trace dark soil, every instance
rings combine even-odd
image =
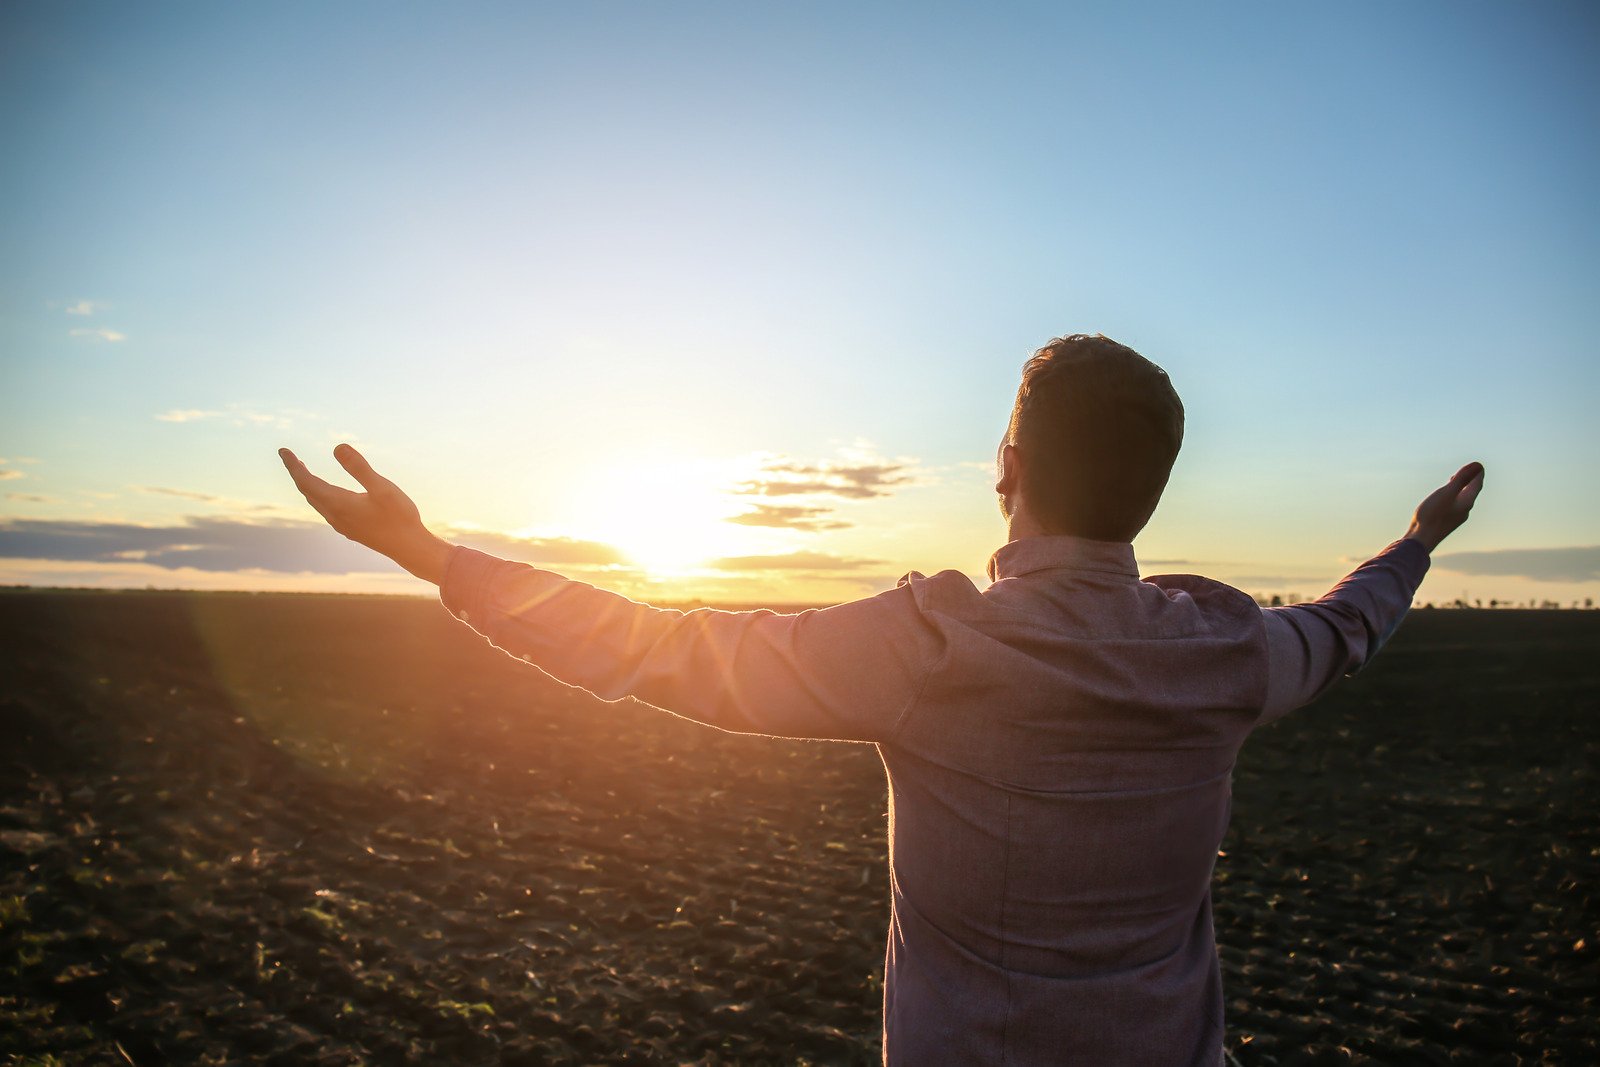
[[[882,766],[869,746],[798,743],[720,734],[633,703],[601,704],[495,652],[432,603],[401,599],[139,593],[0,594],[0,1062],[123,1063],[869,1063],[877,1060],[887,887]],[[1378,664],[1327,699],[1252,737],[1238,764],[1233,827],[1218,863],[1215,900],[1229,1012],[1229,1052],[1240,1063],[1600,1062],[1600,785],[1600,612],[1416,612]]]

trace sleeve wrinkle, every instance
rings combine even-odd
[[[551,572],[457,547],[439,594],[450,612],[508,654],[537,667],[555,679],[609,701],[631,696],[698,722],[723,729],[800,738],[881,740],[902,724],[919,697],[941,651],[942,633],[926,617],[917,583],[831,608],[784,615],[765,609],[742,613],[702,607],[689,612],[651,607]]]
[[[1314,700],[1344,676],[1356,674],[1372,661],[1398,627],[1427,568],[1426,556],[1415,558],[1420,546],[1401,540],[1346,576],[1319,600],[1308,604],[1262,609],[1269,634],[1268,699],[1261,721],[1267,721]],[[1285,624],[1295,636],[1293,644],[1285,642],[1282,628]]]
[[[720,720],[727,716],[735,722],[719,722],[724,728],[731,729],[740,726],[759,732],[761,725],[747,707],[748,698],[742,687],[740,666],[745,660],[745,649],[756,630],[769,620],[766,616],[777,617],[774,613],[747,613],[743,620],[738,612],[720,616],[707,612],[695,620],[715,676],[707,680],[711,691],[705,702],[715,710],[710,718]],[[732,631],[725,634],[718,630]]]

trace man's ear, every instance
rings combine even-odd
[[[1022,457],[1020,452],[1014,444],[1004,442],[997,457],[997,481],[995,487],[1002,516],[1009,524],[1017,513],[1020,497]]]
[[[1007,498],[1015,494],[1020,483],[1021,471],[1021,454],[1013,443],[1002,443],[997,459],[997,481],[995,487],[996,493]]]

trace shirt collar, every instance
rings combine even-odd
[[[988,574],[991,582],[1049,569],[1062,569],[1117,574],[1137,578],[1139,574],[1132,545],[1127,543],[1093,540],[1069,535],[1043,535],[1022,538],[1007,543],[994,553],[988,562]]]

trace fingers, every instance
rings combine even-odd
[[[393,484],[377,473],[359,451],[347,443],[342,443],[334,449],[334,456],[343,468],[364,488],[370,492],[389,487]]]
[[[311,473],[301,460],[289,448],[280,448],[277,453],[298,489],[309,498],[313,490],[314,483],[322,480]]]
[[[310,472],[303,462],[288,448],[279,448],[279,456],[298,489],[311,505],[320,513],[324,513],[324,507],[336,500],[342,495],[352,495],[349,491],[333,485]]]
[[[1481,483],[1484,473],[1484,468],[1482,463],[1474,461],[1465,465],[1456,472],[1447,484],[1458,492],[1463,489],[1475,479]]]
[[[1467,476],[1461,485],[1455,499],[1457,507],[1463,512],[1470,511],[1483,487],[1485,471],[1482,463],[1472,463],[1463,468],[1452,481],[1452,484],[1462,480],[1463,475]]]
[[[1478,462],[1471,462],[1460,468],[1449,480],[1444,487],[1450,499],[1467,503],[1470,507],[1470,503],[1481,489],[1485,472],[1482,464]]]

